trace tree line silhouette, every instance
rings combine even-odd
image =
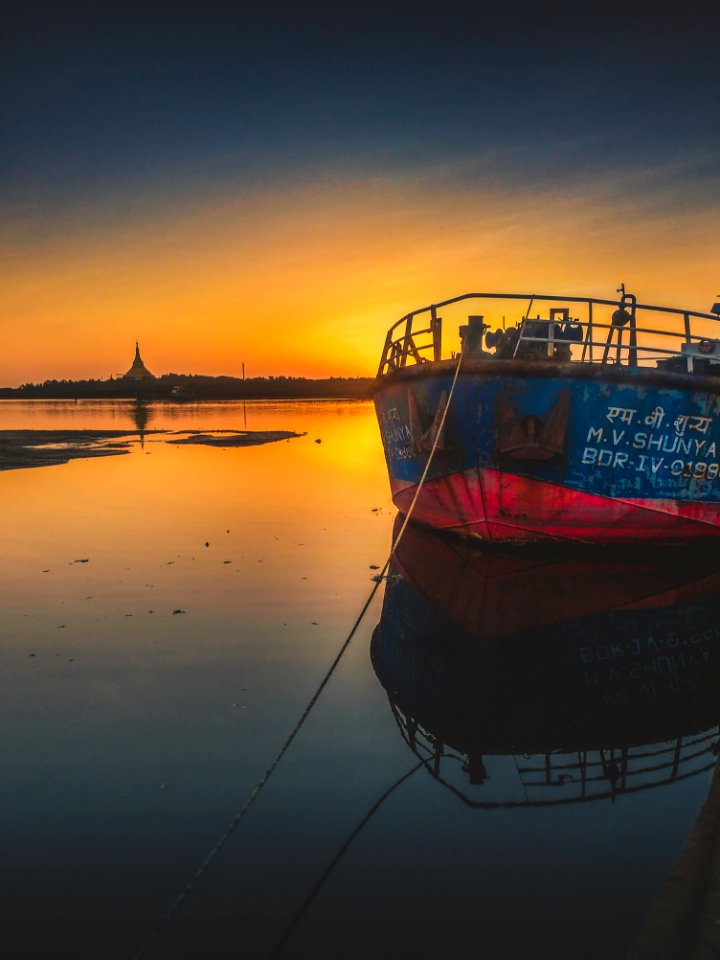
[[[15,388],[0,388],[0,399],[37,398],[55,399],[108,398],[140,397],[149,400],[173,400],[177,401],[213,399],[348,398],[370,398],[374,377],[335,377],[320,379],[281,376],[259,377],[244,379],[226,376],[213,376],[169,373],[154,379],[138,382],[129,381],[123,378],[76,380],[47,380],[39,384],[27,383]]]

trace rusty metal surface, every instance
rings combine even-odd
[[[584,542],[632,542],[639,539],[673,542],[720,535],[720,379],[645,370],[573,364],[471,359],[462,372],[415,515],[421,522],[493,540],[569,539]],[[404,510],[422,474],[449,391],[454,363],[446,361],[407,368],[383,379],[375,398],[394,500]]]
[[[479,377],[516,376],[529,379],[552,379],[559,378],[577,380],[600,381],[612,384],[632,384],[682,390],[701,390],[720,395],[720,376],[671,372],[648,368],[637,368],[608,364],[584,364],[568,362],[501,359],[491,358],[486,359],[466,358],[463,362],[462,375]],[[450,359],[432,363],[405,367],[376,379],[374,394],[395,383],[447,376],[452,376],[458,360]]]

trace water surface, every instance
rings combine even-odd
[[[688,566],[679,585],[673,569],[644,566],[619,579],[594,565],[528,566],[455,550],[421,532],[409,538],[318,705],[253,808],[147,953],[148,957],[269,956],[292,922],[282,957],[525,956],[546,948],[559,957],[624,956],[683,846],[707,794],[717,718],[709,702],[717,689],[715,654],[719,594],[711,568]],[[5,541],[0,573],[2,588],[4,893],[8,928],[30,956],[131,957],[140,949],[234,817],[301,713],[354,622],[390,549],[394,518],[373,407],[363,402],[157,404],[41,401],[0,403],[0,429],[127,429],[134,439],[126,455],[0,473]],[[243,450],[183,445],[150,430],[292,430],[302,437]]]

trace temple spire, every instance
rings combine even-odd
[[[124,379],[139,381],[151,379],[156,379],[154,375],[147,369],[141,357],[139,349],[139,343],[136,338],[136,346],[135,357],[132,366],[124,375]]]

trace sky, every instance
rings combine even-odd
[[[622,281],[643,302],[708,311],[720,292],[720,11],[708,13],[691,2],[664,12],[652,4],[553,5],[411,4],[216,3],[76,4],[5,1],[0,22],[0,204],[2,208],[0,291],[0,387],[53,379],[104,378],[124,372],[132,363],[136,338],[151,372],[241,375],[331,376],[374,375],[386,328],[408,311],[473,290],[612,297]]]

